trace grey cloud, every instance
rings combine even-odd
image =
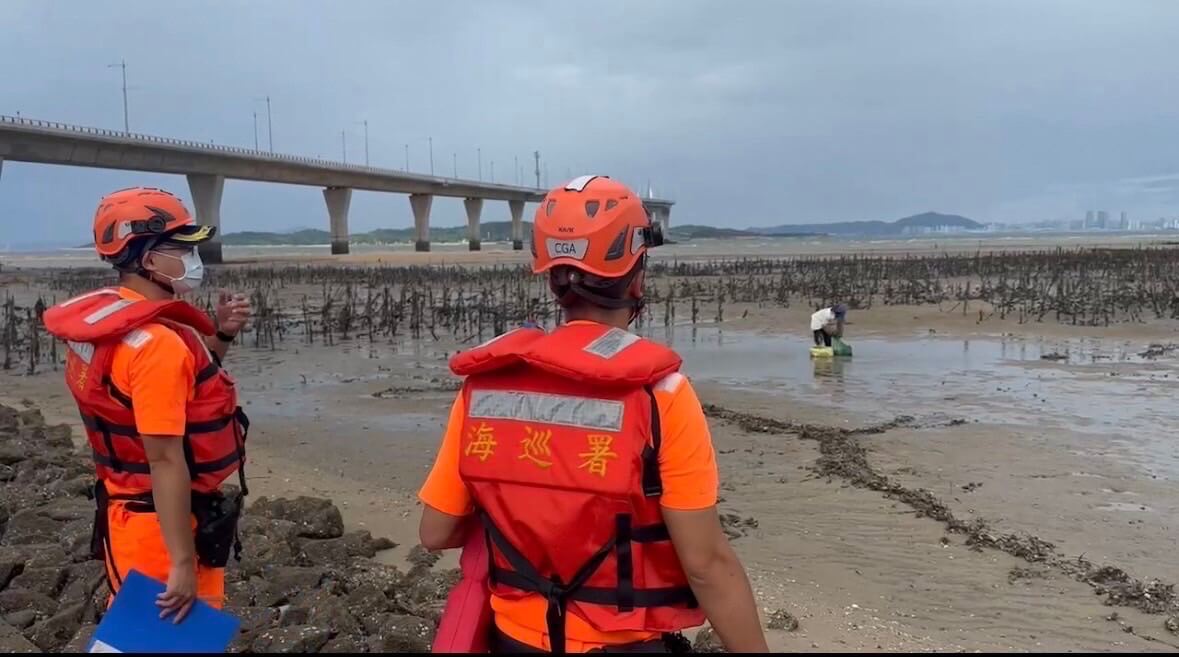
[[[105,66],[124,56],[128,62],[133,130],[253,146],[252,111],[260,112],[262,147],[266,145],[263,95],[272,96],[276,150],[339,158],[341,129],[347,133],[349,160],[362,158],[362,120],[369,120],[373,164],[403,167],[407,142],[415,171],[427,169],[427,137],[433,136],[435,171],[450,174],[457,152],[461,175],[475,176],[475,148],[483,148],[483,176],[514,180],[513,156],[533,181],[530,152],[541,150],[553,185],[568,172],[601,171],[677,199],[672,221],[736,226],[891,217],[932,209],[997,220],[1039,219],[1081,213],[1104,195],[1131,211],[1166,211],[1150,188],[1120,189],[1117,181],[1169,174],[1178,168],[1173,144],[1179,143],[1179,46],[1170,27],[1179,23],[1179,4],[1167,0],[825,1],[602,1],[593,3],[370,1],[167,3],[125,0],[116,6],[9,0],[0,37],[0,111],[112,128],[123,122],[117,72]],[[109,188],[145,182],[187,193],[182,178],[7,164],[0,180],[0,241],[45,239],[67,232],[83,234],[96,199]],[[326,213],[316,189],[230,182],[222,212],[226,231],[326,225]],[[392,195],[356,194],[351,221],[356,230],[411,223],[407,200]],[[434,222],[453,225],[463,221],[460,202],[438,201]],[[503,219],[507,211],[492,204],[486,216]]]

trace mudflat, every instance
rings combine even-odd
[[[652,313],[637,331],[678,348],[706,406],[722,476],[721,509],[727,529],[750,574],[766,622],[774,629],[770,641],[774,650],[1077,650],[1174,651],[1179,645],[1167,622],[1179,609],[1172,586],[1179,568],[1171,525],[1179,520],[1179,463],[1170,433],[1179,418],[1174,398],[1179,384],[1179,323],[1171,316],[1114,309],[1108,325],[999,312],[986,300],[909,304],[874,301],[851,311],[846,337],[856,350],[853,359],[809,358],[811,298],[743,300],[738,289],[753,273],[710,274],[735,290],[726,300],[694,293],[673,270],[653,278]],[[234,282],[264,296],[277,318],[262,322],[227,359],[251,418],[251,487],[255,495],[325,497],[336,501],[348,526],[391,538],[401,546],[377,557],[400,564],[414,544],[419,506],[414,494],[430,467],[458,383],[445,368],[448,355],[513,326],[529,311],[544,311],[540,284],[453,281],[449,272],[431,279],[427,263],[514,266],[518,254],[485,252],[470,259],[464,254],[359,254],[318,277],[273,274],[290,263],[254,262],[217,269],[214,283]],[[1,380],[0,404],[34,403],[50,421],[77,423],[75,411],[45,341],[31,375],[20,344]],[[21,308],[70,294],[62,269],[5,265],[0,284]],[[412,263],[383,294],[387,268]],[[370,272],[372,286],[335,271],[349,268]],[[342,332],[342,308],[355,296],[350,323]],[[782,248],[752,257],[794,256]],[[970,274],[945,279],[959,286]]]

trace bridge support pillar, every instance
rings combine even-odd
[[[519,200],[510,200],[509,205],[511,216],[511,226],[512,246],[513,250],[523,250],[523,227],[522,220],[525,201]]]
[[[479,198],[466,198],[464,202],[468,220],[468,238],[470,251],[477,251],[481,250],[480,228],[480,217],[483,204],[483,199]]]
[[[411,194],[409,198],[414,217],[416,236],[415,251],[426,252],[430,251],[429,230],[429,216],[433,197],[429,194]]]
[[[322,190],[328,210],[330,222],[331,248],[331,254],[349,254],[349,239],[348,218],[352,189],[344,187],[329,187]]]
[[[665,234],[669,231],[670,225],[670,207],[657,207],[652,209],[652,213],[653,221],[660,224],[662,230]]]
[[[198,250],[203,262],[214,264],[223,263],[221,235],[220,209],[224,185],[224,177],[219,175],[197,174],[188,174],[187,178],[193,203],[197,223],[216,227],[217,233],[214,238],[199,245]]]

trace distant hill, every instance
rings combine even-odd
[[[669,235],[681,240],[690,239],[729,238],[754,236],[755,234],[746,230],[734,229],[700,225],[690,225],[672,226],[669,231]]]
[[[961,228],[969,230],[975,230],[984,228],[983,224],[968,218],[959,215],[945,214],[933,212],[927,212],[896,220],[892,225],[904,227],[908,226],[929,228],[950,227]]]
[[[222,235],[222,244],[235,245],[267,246],[276,245],[303,245],[326,244],[330,242],[330,234],[326,231],[315,229],[303,229],[295,231],[282,233],[259,231],[246,231]]]
[[[686,241],[696,239],[731,239],[764,237],[798,237],[820,235],[853,236],[896,236],[950,229],[957,230],[976,230],[984,228],[982,224],[961,216],[928,212],[891,222],[875,221],[864,221],[817,224],[784,225],[775,227],[739,229],[689,224],[672,226],[667,237],[673,241]],[[235,246],[295,246],[326,245],[330,243],[330,233],[324,230],[305,228],[286,232],[248,231],[226,233],[221,237],[223,244]],[[414,228],[383,228],[363,233],[353,233],[349,240],[355,244],[389,244],[413,242],[416,238]],[[511,240],[511,223],[507,221],[481,222],[480,231],[482,240],[501,242]],[[459,242],[467,239],[467,226],[432,227],[430,229],[430,240],[438,242]],[[531,237],[532,223],[525,220],[523,228],[525,241]]]
[[[846,236],[896,236],[943,230],[979,230],[984,228],[983,224],[962,216],[927,212],[890,222],[878,221],[859,221],[818,224],[785,225],[759,230],[762,232],[775,235],[799,232]]]
[[[743,238],[758,237],[783,237],[804,236],[812,233],[794,231],[769,233],[761,229],[735,229],[710,226],[685,224],[681,226],[673,225],[669,232],[671,237],[678,240]]]

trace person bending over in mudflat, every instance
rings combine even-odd
[[[819,310],[811,315],[811,328],[816,346],[832,347],[832,337],[842,338],[847,309],[846,305],[839,303]]]
[[[662,243],[661,231],[651,223],[638,195],[607,177],[585,175],[549,192],[536,212],[532,242],[534,272],[548,274],[550,288],[563,310],[565,322],[550,333],[521,327],[451,359],[452,371],[467,378],[453,406],[435,463],[419,494],[424,506],[420,527],[420,542],[430,550],[463,546],[469,530],[485,531],[491,556],[490,582],[494,624],[491,646],[493,652],[678,651],[688,646],[680,631],[709,621],[729,651],[765,652],[767,647],[747,575],[724,535],[717,513],[718,475],[709,429],[695,391],[679,370],[682,360],[671,349],[628,332],[642,305],[647,250]]]

